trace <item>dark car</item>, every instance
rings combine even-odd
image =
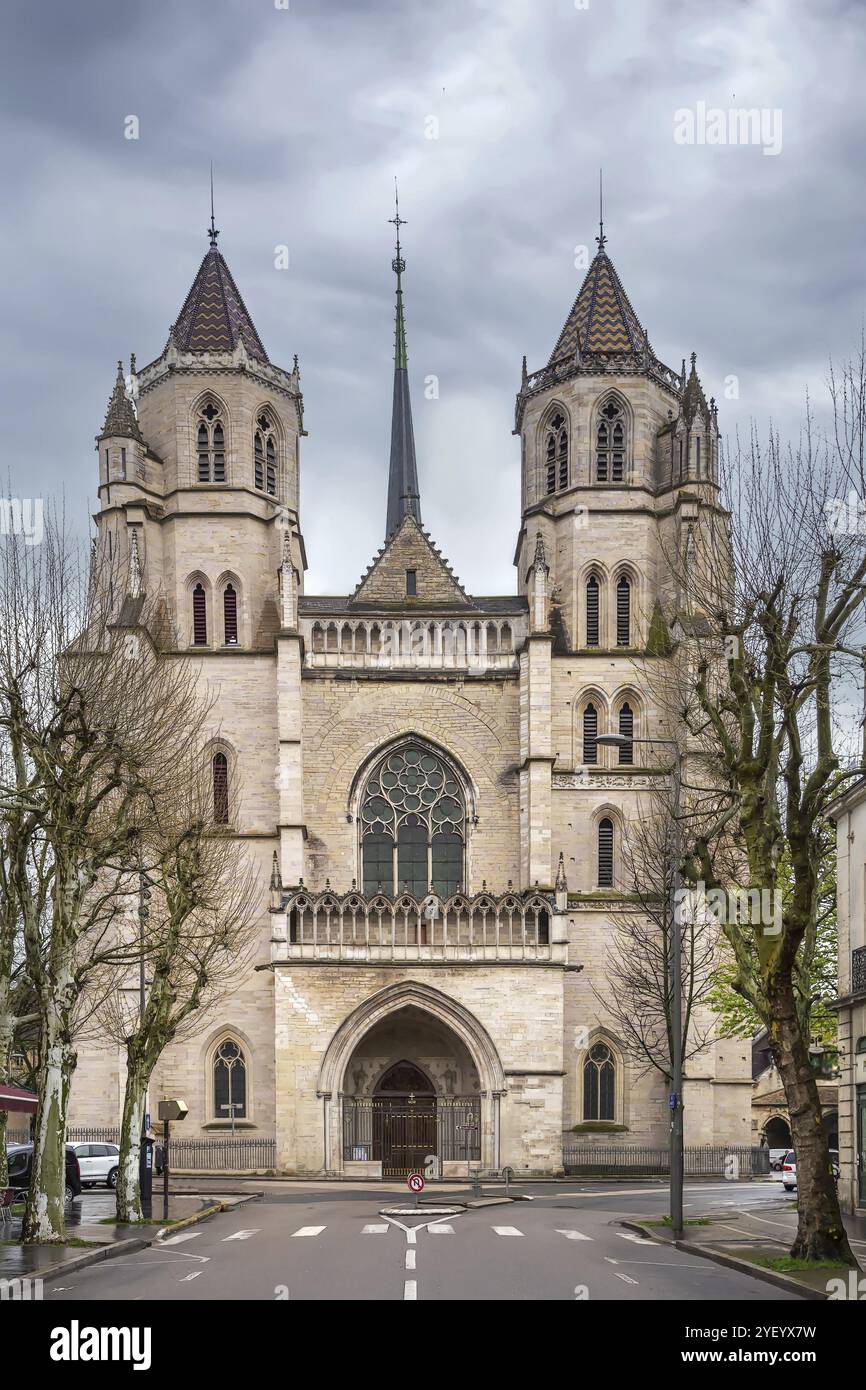
[[[33,1143],[9,1145],[7,1151],[9,1177],[7,1186],[14,1189],[25,1189],[29,1188],[33,1158]],[[82,1193],[82,1185],[79,1164],[74,1149],[69,1145],[65,1145],[65,1201],[67,1205]]]

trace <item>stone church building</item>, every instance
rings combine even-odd
[[[469,594],[424,526],[411,411],[398,217],[394,383],[389,471],[357,485],[383,489],[384,542],[350,594],[308,594],[299,489],[301,440],[307,437],[298,369],[276,365],[261,340],[211,229],[210,245],[159,357],[117,380],[99,441],[99,529],[118,555],[136,554],[146,593],[163,595],[178,631],[178,650],[165,659],[193,660],[218,698],[210,747],[215,819],[242,839],[262,874],[261,941],[258,964],[192,1037],[167,1049],[156,1070],[149,1098],[181,1096],[189,1106],[184,1138],[233,1132],[276,1139],[277,1168],[294,1174],[399,1175],[437,1153],[445,1174],[465,1173],[467,1161],[524,1174],[560,1171],[564,1141],[668,1144],[667,1083],[632,1062],[602,1003],[608,943],[624,898],[623,838],[649,792],[669,777],[668,729],[651,699],[655,668],[669,659],[675,605],[665,590],[663,541],[678,543],[703,507],[717,507],[718,427],[694,369],[675,372],[655,355],[599,234],[597,253],[545,366],[521,377],[514,423],[523,461],[512,595]],[[686,1143],[749,1143],[750,1066],[747,1045],[716,1039],[686,1067]],[[71,1124],[117,1124],[124,1066],[116,1049],[82,1045],[70,1110]],[[609,732],[623,736],[617,749],[596,742]]]

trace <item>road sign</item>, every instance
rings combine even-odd
[[[419,1193],[424,1189],[425,1183],[423,1176],[417,1172],[409,1175],[407,1181],[407,1185],[412,1193]]]

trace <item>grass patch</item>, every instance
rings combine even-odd
[[[140,1225],[147,1225],[168,1226],[179,1223],[178,1221],[187,1218],[170,1218],[166,1221],[161,1218],[142,1218],[132,1221],[119,1222],[116,1216],[105,1217],[99,1220],[98,1224],[114,1225],[119,1224],[131,1226]]]
[[[751,1262],[779,1273],[808,1273],[819,1270],[831,1270],[841,1273],[846,1273],[853,1267],[829,1260],[813,1261],[794,1258],[789,1255],[776,1257],[745,1255]]]
[[[660,1219],[648,1220],[644,1220],[641,1224],[647,1227],[660,1227],[671,1228],[672,1224],[671,1219],[668,1215]],[[712,1224],[712,1218],[688,1218],[683,1221],[684,1226],[708,1226]]]

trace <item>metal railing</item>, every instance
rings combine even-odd
[[[567,943],[551,941],[552,901],[542,893],[493,895],[486,892],[473,895],[459,893],[448,898],[376,894],[369,897],[354,891],[341,896],[330,891],[315,893],[294,889],[287,894],[280,913],[272,912],[272,960],[453,960],[463,963],[497,961],[547,961],[563,959]]]
[[[197,1139],[171,1136],[170,1143],[170,1167],[172,1172],[196,1171],[234,1172],[276,1169],[276,1138],[235,1135],[225,1135]],[[120,1143],[120,1127],[73,1126],[67,1130],[66,1143]],[[29,1131],[7,1131],[7,1143],[29,1142]]]
[[[607,1176],[626,1174],[637,1176],[668,1176],[670,1172],[670,1149],[645,1146],[563,1142],[563,1165],[567,1172],[573,1174]],[[686,1146],[684,1150],[684,1171],[687,1176],[752,1177],[770,1174],[769,1150],[758,1146],[741,1145],[721,1146]]]

